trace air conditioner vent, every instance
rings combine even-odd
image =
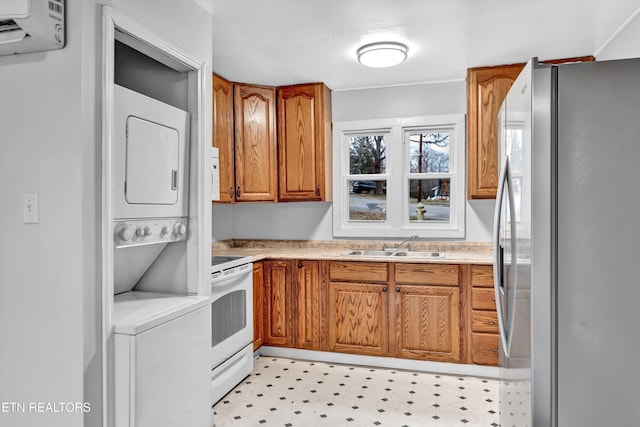
[[[0,33],[10,32],[12,31],[21,30],[20,26],[13,20],[11,19],[7,19],[9,20],[1,20],[0,23]]]

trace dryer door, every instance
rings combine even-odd
[[[189,145],[189,113],[118,85],[114,85],[114,114],[112,138],[112,186],[114,219],[137,218],[184,217],[188,215]]]
[[[179,142],[179,132],[174,128],[161,125],[130,115],[127,119],[126,146],[126,181],[125,198],[127,203],[138,204],[158,204],[171,205],[177,203],[178,199]]]

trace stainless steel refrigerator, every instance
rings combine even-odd
[[[533,58],[514,83],[501,109],[499,123],[501,171],[494,226],[495,286],[500,328],[500,425],[504,427],[541,427],[640,426],[640,59],[568,64],[554,66],[540,65]]]

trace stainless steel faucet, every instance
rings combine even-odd
[[[383,246],[383,250],[387,250],[391,249],[397,251],[399,250],[401,246],[407,243],[407,251],[410,251],[410,246],[407,242],[411,241],[412,240],[418,240],[420,236],[416,235],[413,235],[399,243],[395,244],[393,248],[387,248],[385,243]]]

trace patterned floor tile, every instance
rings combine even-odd
[[[435,427],[462,426],[498,426],[498,389],[496,381],[482,378],[429,374],[381,368],[375,368],[268,357],[256,358],[254,372],[214,406],[216,427],[244,427],[267,426],[304,427],[380,426]]]

